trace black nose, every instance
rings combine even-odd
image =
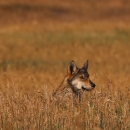
[[[94,84],[90,85],[94,88],[96,85]]]

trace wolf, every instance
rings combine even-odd
[[[82,96],[84,92],[85,91],[89,91],[95,88],[96,85],[90,80],[90,77],[88,71],[88,59],[85,63],[81,68],[78,68],[73,60],[72,60],[69,65],[67,69],[67,73],[65,77],[59,87],[57,88],[53,94],[54,97],[59,98],[59,97],[64,98],[69,97],[73,97],[73,99],[77,98],[80,103]]]

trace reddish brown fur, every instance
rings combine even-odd
[[[88,61],[86,62],[82,68],[78,68],[75,63],[74,61],[71,61],[69,66],[68,67],[67,74],[61,84],[54,93],[53,95],[56,97],[62,96],[60,97],[66,97],[66,95],[73,95],[73,97],[78,97],[79,100],[81,100],[82,95],[84,91],[92,90],[95,86],[95,84],[89,79],[89,75],[87,71],[88,67]],[[72,94],[69,94],[70,93]]]

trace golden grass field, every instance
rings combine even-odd
[[[34,1],[28,0],[1,0],[0,5],[0,130],[101,130],[130,130],[130,14],[130,4],[129,0],[98,1],[90,0],[74,0],[67,0],[63,1],[57,0],[53,1],[41,0]],[[89,69],[90,79],[96,84],[96,88],[93,91],[84,93],[80,106],[74,106],[71,100],[57,104],[53,100],[52,93],[59,85],[66,74],[67,68],[71,60],[74,60],[78,66],[82,66],[85,61],[89,59]]]

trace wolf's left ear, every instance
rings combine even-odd
[[[70,74],[72,74],[76,71],[77,67],[74,61],[72,60],[69,65],[68,67],[68,71],[66,71]]]
[[[88,60],[87,60],[84,65],[83,68],[86,68],[84,69],[88,70]]]

